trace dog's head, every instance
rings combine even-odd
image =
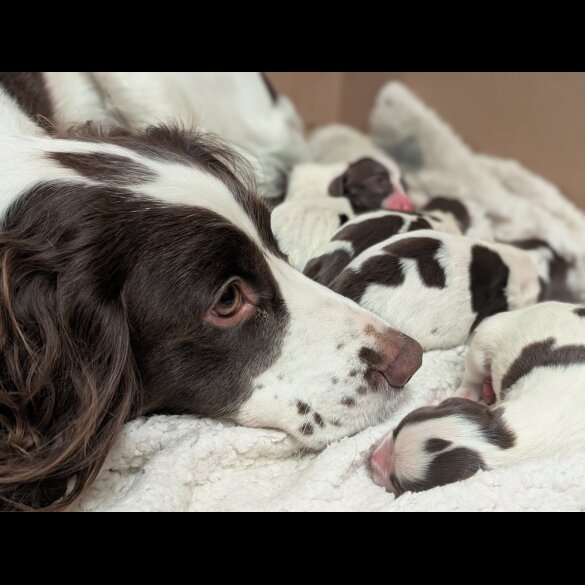
[[[481,469],[487,469],[486,457],[496,452],[513,447],[515,443],[515,435],[504,422],[502,409],[491,410],[485,405],[462,398],[450,398],[435,406],[419,408],[406,415],[396,428],[382,439],[371,453],[370,464],[374,481],[398,496],[406,491],[420,491],[469,478]]]
[[[135,415],[159,412],[190,413],[225,417],[245,425],[283,428],[307,447],[320,448],[389,415],[403,387],[421,364],[421,347],[360,307],[313,282],[289,266],[278,249],[270,229],[270,214],[232,152],[209,137],[165,128],[153,128],[140,135],[79,136],[68,140],[40,139],[22,144],[18,160],[29,160],[30,174],[15,166],[12,187],[18,182],[20,194],[5,211],[1,248],[2,279],[0,313],[2,335],[0,429],[3,442],[0,461],[10,479],[0,489],[7,506],[43,507],[64,494],[63,482],[74,477],[74,484],[57,506],[68,505],[94,477],[122,423]]]

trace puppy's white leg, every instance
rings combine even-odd
[[[497,330],[498,314],[485,321],[479,326],[472,338],[470,346],[466,358],[464,375],[461,383],[454,395],[476,401],[480,401],[483,395],[485,401],[489,403],[495,401],[495,397],[491,400],[487,400],[485,394],[493,395],[493,391],[491,387],[491,381],[487,382],[491,376],[491,363],[495,337]]]
[[[459,387],[455,392],[455,396],[465,398],[476,401],[479,401],[482,396],[482,390],[485,380],[489,378],[490,374],[490,366],[487,362],[487,356],[482,347],[476,347],[474,348],[472,344],[467,355],[466,360],[465,369],[462,381]]]

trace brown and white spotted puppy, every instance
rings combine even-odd
[[[359,215],[351,220],[346,222],[331,236],[329,241],[318,249],[304,267],[303,272],[317,282],[327,285],[356,257],[372,246],[386,240],[395,235],[423,229],[432,229],[448,233],[461,234],[459,222],[456,216],[444,211],[434,211],[427,213],[406,213],[395,211],[379,210]]]
[[[329,185],[329,194],[335,197],[343,196],[350,200],[354,213],[358,214],[386,207],[406,211],[414,211],[412,204],[405,192],[398,167],[391,168],[370,157],[364,157],[348,164],[346,170]]]
[[[370,460],[374,481],[398,495],[406,491],[419,491],[468,478],[481,469],[493,469],[541,456],[585,450],[585,395],[583,388],[585,377],[585,307],[559,302],[546,302],[535,306],[491,317],[478,327],[467,355],[464,377],[456,396],[436,406],[417,409],[406,416],[394,430],[386,436],[374,450]],[[479,400],[490,396],[491,406]]]
[[[333,290],[353,300],[384,319],[392,326],[415,338],[425,350],[450,348],[464,343],[470,334],[483,319],[496,313],[526,306],[536,302],[539,292],[538,272],[529,255],[525,252],[512,246],[477,241],[464,236],[444,233],[426,229],[398,235],[368,248],[349,263],[345,269],[327,285]]]
[[[330,195],[347,197],[352,202],[355,214],[382,208],[397,211],[414,211],[413,203],[405,192],[406,186],[398,165],[385,153],[374,144],[370,137],[348,126],[340,124],[331,124],[318,129],[309,136],[309,147],[311,160],[322,165],[346,164],[342,175],[337,176],[334,182],[330,184],[328,192]]]
[[[270,227],[270,215],[237,155],[212,136],[165,126],[151,127],[142,132],[114,131],[104,134],[89,128],[68,137],[48,136],[24,114],[34,114],[35,103],[52,103],[41,78],[31,74],[30,83],[0,87],[0,215],[0,477],[1,508],[65,508],[92,481],[123,423],[134,416],[159,412],[187,413],[223,417],[245,425],[275,427],[288,432],[304,446],[316,449],[383,419],[393,410],[399,391],[421,365],[421,346],[357,305],[310,280],[289,266],[276,246]]]
[[[390,161],[383,163],[371,157],[366,156],[350,162],[340,162],[327,164],[307,162],[296,165],[289,178],[286,200],[289,201],[302,198],[337,197],[345,197],[350,203],[354,214],[358,214],[381,209],[391,202],[397,209],[412,212],[414,208],[405,192],[398,167]]]

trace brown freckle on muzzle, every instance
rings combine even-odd
[[[336,385],[339,381],[339,379],[335,376],[331,378],[331,380],[332,384]]]
[[[358,370],[354,369],[352,369],[351,371],[350,369],[349,375],[350,377],[354,377],[358,374]]]
[[[362,395],[366,393],[367,392],[367,388],[365,385],[361,385],[357,388],[356,392],[359,394],[363,394]]]
[[[297,409],[299,414],[304,415],[308,414],[311,410],[309,406],[305,403],[299,400],[298,402],[297,400]]]
[[[299,429],[299,430],[303,435],[308,436],[313,434],[314,433],[314,429],[311,423],[304,423]]]
[[[364,374],[363,379],[372,390],[372,391],[376,393],[381,383],[380,375],[377,370],[373,369],[368,369]]]
[[[324,427],[324,423],[323,419],[318,413],[314,413],[313,417],[315,421],[320,427]]]
[[[350,397],[345,397],[341,400],[341,404],[346,406],[351,407],[355,406],[355,399],[354,399]]]

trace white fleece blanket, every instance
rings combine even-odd
[[[451,394],[461,377],[465,348],[425,353],[423,365],[410,384],[398,411],[387,422],[335,443],[320,453],[302,453],[284,433],[265,429],[249,429],[207,419],[184,416],[157,416],[128,423],[98,478],[75,509],[86,511],[445,511],[510,511],[533,510],[577,511],[585,510],[585,453],[535,460],[497,471],[483,472],[462,482],[416,494],[408,493],[396,499],[371,481],[365,462],[370,446],[410,410],[424,404],[435,403]],[[585,300],[585,217],[551,185],[515,163],[474,155],[437,116],[402,86],[394,83],[382,89],[372,116],[372,133],[377,142],[409,170],[408,181],[415,186],[421,200],[432,194],[451,194],[474,199],[487,217],[496,236],[501,238],[544,237],[576,263],[571,275],[573,290]]]

